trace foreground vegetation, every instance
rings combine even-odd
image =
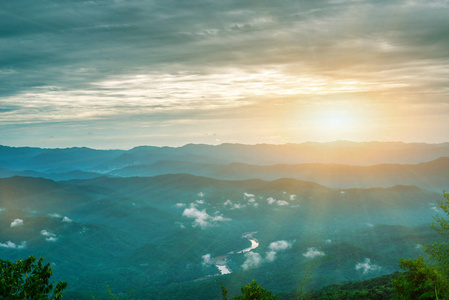
[[[43,257],[38,260],[33,256],[31,256],[26,259],[17,261],[13,263],[8,261],[0,260],[0,299],[56,299],[62,299],[62,292],[67,286],[67,282],[61,281],[55,285],[55,282],[50,282],[50,278],[52,274],[51,263],[43,264]]]
[[[398,299],[449,299],[449,241],[446,240],[449,236],[449,194],[443,192],[444,200],[438,201],[438,207],[441,211],[441,215],[438,214],[434,217],[435,221],[430,227],[442,236],[444,242],[437,241],[431,244],[424,245],[424,249],[428,259],[422,256],[416,259],[402,259],[399,266],[406,271],[393,280]]]

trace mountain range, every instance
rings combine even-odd
[[[239,288],[254,279],[275,293],[286,294],[298,287],[305,269],[312,264],[316,266],[310,281],[310,288],[318,288],[325,285],[366,279],[397,272],[399,258],[420,256],[423,252],[421,243],[439,238],[428,226],[439,209],[436,202],[442,199],[441,189],[449,187],[449,144],[355,143],[341,142],[330,144],[268,145],[189,145],[178,148],[139,147],[131,150],[97,150],[85,148],[53,149],[0,147],[0,180],[0,258],[14,260],[30,255],[43,256],[52,263],[55,279],[69,281],[69,286],[64,299],[91,299],[91,293],[107,300],[105,281],[119,295],[134,289],[137,297],[144,299],[221,299],[220,282],[226,285],[231,295],[239,292]],[[349,160],[356,152],[361,154],[357,159]],[[373,148],[380,153],[376,159]]]

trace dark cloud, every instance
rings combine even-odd
[[[290,64],[297,61],[317,72],[370,66],[377,70],[395,68],[395,65],[417,59],[440,58],[448,59],[448,40],[444,38],[449,32],[448,8],[432,6],[430,1],[406,5],[409,2],[329,1],[229,1],[93,1],[31,1],[10,1],[1,7],[0,35],[2,40],[0,66],[14,70],[15,74],[0,74],[2,81],[8,83],[0,91],[4,94],[19,92],[36,86],[53,85],[74,88],[116,74],[126,74],[151,70],[168,71],[201,69],[201,67],[218,68],[224,66],[246,67],[275,64]],[[84,68],[90,68],[88,75],[79,71]]]

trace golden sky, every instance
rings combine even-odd
[[[7,1],[0,8],[0,119],[0,144],[12,146],[126,148],[138,145],[165,145],[176,146],[192,143],[218,144],[223,143],[290,143],[343,140],[361,141],[448,142],[449,121],[449,1],[236,1],[173,1],[38,1]]]

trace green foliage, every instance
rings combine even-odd
[[[442,243],[437,241],[433,243],[425,245],[424,249],[429,256],[431,263],[429,264],[425,262],[424,257],[420,257],[414,260],[408,259],[404,259],[400,260],[400,267],[407,271],[391,281],[396,289],[396,299],[449,299],[449,282],[448,278],[449,272],[449,242]],[[434,217],[435,221],[430,227],[447,240],[449,236],[449,194],[443,192],[444,200],[438,201],[438,206],[446,214],[442,217],[438,215]]]
[[[437,241],[432,244],[426,244],[425,247],[426,253],[429,254],[431,261],[438,265],[438,267],[447,277],[449,274],[449,242],[442,243]],[[438,207],[444,212],[444,216],[440,216],[438,213],[434,218],[435,222],[430,226],[434,230],[447,240],[449,236],[449,194],[444,192],[443,191],[444,200],[438,200]]]
[[[405,259],[400,261],[400,267],[403,269],[408,271],[401,274],[392,282],[396,289],[398,299],[435,299],[438,297],[445,299],[447,299],[449,295],[449,286],[447,278],[436,268],[428,265],[422,256],[414,260],[410,259]]]
[[[34,299],[38,300],[45,299],[62,299],[62,292],[67,286],[67,282],[61,281],[54,286],[54,281],[50,283],[50,278],[52,274],[51,263],[43,264],[43,260],[42,256],[38,261],[34,256],[31,256],[26,259],[13,262],[2,260],[0,258],[0,273],[1,277],[0,282],[0,299]]]
[[[236,296],[232,299],[235,300],[275,300],[276,296],[259,285],[256,280],[251,281],[253,282],[247,284],[247,285],[242,287],[241,290],[242,295],[240,296]]]

